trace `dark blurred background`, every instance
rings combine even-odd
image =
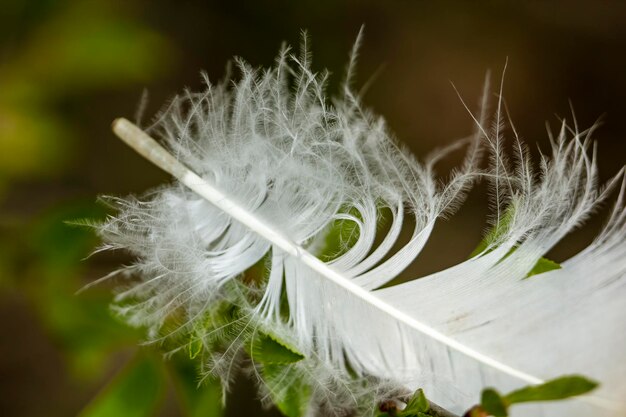
[[[384,116],[399,139],[419,156],[472,132],[472,122],[449,82],[454,83],[470,107],[476,107],[488,68],[497,82],[508,57],[504,92],[512,117],[523,137],[531,144],[546,145],[545,121],[557,127],[559,116],[569,117],[571,100],[580,126],[587,127],[601,118],[602,125],[597,134],[601,175],[605,179],[619,170],[626,160],[626,2],[601,0],[537,1],[291,1],[2,0],[0,6],[0,326],[0,416],[219,416],[219,388],[209,383],[199,392],[189,385],[189,365],[164,364],[153,353],[137,353],[140,336],[111,317],[107,308],[110,297],[107,285],[74,296],[76,290],[128,260],[123,254],[100,254],[83,260],[98,243],[89,230],[68,226],[66,220],[103,217],[104,209],[95,202],[98,195],[136,194],[170,179],[117,140],[110,132],[110,121],[121,115],[132,119],[144,88],[150,92],[146,115],[154,114],[167,99],[184,87],[201,88],[199,72],[205,69],[214,81],[223,76],[226,63],[235,54],[255,65],[271,65],[282,41],[298,46],[301,28],[309,30],[315,69],[329,68],[335,76],[330,88],[336,87],[359,29],[365,23],[365,35],[358,67],[358,85],[373,80],[364,99],[368,106]],[[438,225],[428,246],[406,276],[420,276],[464,259],[480,239],[488,212],[484,184],[474,189],[460,214]],[[254,391],[245,383],[238,385],[228,400],[227,415],[260,414]],[[559,262],[586,244],[601,221],[601,217],[549,254]],[[454,157],[442,166],[443,174],[456,161]]]

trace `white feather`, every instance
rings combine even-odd
[[[118,200],[122,211],[99,229],[110,246],[129,249],[139,260],[126,271],[140,276],[142,281],[118,296],[118,300],[139,299],[120,308],[132,323],[150,326],[154,337],[167,316],[182,307],[190,324],[222,295],[221,290],[269,253],[270,274],[261,300],[248,311],[256,325],[272,328],[293,342],[311,360],[302,371],[327,384],[336,384],[349,375],[385,381],[412,389],[423,387],[430,399],[455,412],[475,404],[482,387],[493,386],[504,391],[570,373],[589,375],[603,383],[598,393],[558,405],[535,406],[532,415],[615,416],[626,412],[624,343],[626,263],[624,188],[607,226],[594,243],[554,271],[524,279],[540,257],[585,218],[607,192],[598,190],[595,156],[588,156],[589,132],[570,132],[565,123],[553,144],[551,157],[543,156],[540,174],[535,174],[519,138],[517,164],[513,173],[502,156],[499,103],[493,136],[485,130],[485,116],[480,116],[463,169],[444,185],[438,184],[432,168],[440,153],[422,165],[396,144],[382,121],[361,108],[357,98],[349,92],[329,106],[324,94],[325,75],[312,74],[306,53],[298,60],[283,50],[274,69],[261,72],[241,63],[242,78],[231,88],[224,82],[175,99],[150,130],[162,137],[171,153],[129,122],[117,120],[113,130],[140,153],[179,179],[179,183],[154,191],[146,201]],[[453,209],[474,176],[481,137],[492,148],[497,214],[505,207],[512,218],[505,232],[482,253],[443,272],[379,290],[415,260],[424,246],[438,217]],[[350,220],[359,226],[358,241],[343,254],[326,263],[312,253],[335,220]],[[391,212],[391,226],[384,237],[376,236],[380,208]],[[398,249],[398,238],[409,216],[414,226],[409,240]],[[336,409],[346,406],[339,396],[327,395],[322,399]],[[283,296],[288,302],[288,322],[281,317]]]

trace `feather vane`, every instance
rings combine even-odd
[[[626,411],[623,356],[626,289],[624,185],[607,225],[592,244],[557,269],[528,279],[527,274],[546,252],[588,217],[618,181],[619,175],[604,188],[599,187],[595,153],[589,154],[592,130],[581,132],[564,124],[552,143],[551,156],[543,155],[539,173],[535,173],[523,142],[516,137],[516,162],[512,169],[502,155],[499,103],[494,129],[486,129],[485,115],[479,116],[463,166],[444,185],[437,181],[433,166],[445,151],[421,164],[394,140],[382,120],[365,110],[346,84],[345,94],[330,105],[325,95],[326,74],[313,74],[307,53],[296,59],[285,48],[273,69],[260,72],[240,61],[241,78],[235,85],[207,83],[207,91],[177,96],[146,133],[123,118],[113,123],[116,134],[148,159],[177,178],[178,183],[160,188],[141,201],[133,198],[115,201],[121,211],[99,227],[108,248],[126,248],[138,258],[135,264],[121,271],[141,278],[118,295],[119,310],[131,323],[147,326],[155,339],[168,316],[182,308],[185,326],[193,326],[211,306],[225,298],[230,284],[263,259],[269,270],[256,302],[243,307],[255,327],[269,329],[294,345],[309,360],[295,366],[304,376],[319,383],[310,410],[342,412],[362,381],[379,381],[374,391],[386,385],[414,390],[421,386],[436,403],[458,413],[473,403],[485,385],[507,390],[575,371],[596,378],[603,384],[597,393],[561,404],[530,406],[535,416],[617,415]],[[491,150],[497,219],[508,221],[484,250],[462,263],[432,275],[382,289],[420,255],[438,218],[452,212],[475,177],[482,145]],[[359,232],[355,242],[337,257],[323,262],[317,252],[333,222],[350,221]],[[377,227],[381,209],[390,214],[390,227],[381,238]],[[400,233],[411,222],[411,237],[399,247]],[[166,150],[147,134],[153,132],[164,140]],[[344,385],[347,389],[333,394],[328,386]]]

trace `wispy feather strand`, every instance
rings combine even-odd
[[[233,327],[232,347],[213,360],[210,368],[228,377],[243,347],[237,346],[238,334],[265,329],[292,343],[307,359],[293,366],[314,389],[309,412],[341,413],[358,407],[359,398],[371,398],[372,404],[398,390],[424,388],[430,399],[458,413],[476,401],[482,387],[493,386],[504,391],[564,374],[581,373],[601,381],[602,387],[592,395],[560,404],[532,406],[532,416],[617,416],[626,412],[626,369],[623,352],[626,316],[626,264],[624,186],[605,228],[589,247],[562,264],[563,268],[530,278],[525,277],[541,257],[589,215],[617,180],[600,189],[590,130],[581,132],[564,124],[552,143],[551,155],[543,155],[536,173],[524,145],[515,132],[515,165],[511,167],[502,150],[501,97],[490,130],[485,112],[475,118],[477,128],[462,166],[444,185],[437,180],[434,165],[448,149],[421,163],[394,140],[383,120],[364,109],[350,87],[350,68],[342,96],[329,103],[325,93],[326,73],[314,74],[306,48],[299,59],[284,48],[272,69],[258,70],[239,60],[240,80],[211,84],[201,93],[186,92],[173,100],[148,131],[161,138],[176,159],[233,201],[233,205],[297,249],[289,251],[234,219],[229,209],[220,209],[181,183],[164,186],[140,198],[115,199],[119,212],[99,227],[107,248],[124,248],[136,256],[136,262],[120,271],[138,278],[117,295],[118,311],[134,324],[148,327],[152,340],[162,339],[165,322],[182,311],[181,324],[169,334],[194,327],[217,303],[229,299],[233,287],[260,294],[256,297],[238,297],[245,325]],[[489,150],[493,165],[487,175],[494,179],[496,221],[509,216],[505,229],[483,252],[458,265],[432,275],[380,290],[418,257],[439,217],[454,210],[477,174],[481,143]],[[316,253],[336,220],[352,221],[358,228],[358,239],[347,251],[316,270],[302,261],[310,251]],[[265,258],[268,270],[266,279],[257,290],[241,284],[241,274]],[[377,236],[381,210],[390,213],[390,226],[384,236]],[[413,229],[409,241],[397,248],[400,232],[408,222]]]

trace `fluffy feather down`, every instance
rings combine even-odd
[[[502,156],[499,110],[494,130],[487,131],[485,117],[480,116],[463,168],[442,186],[436,179],[432,168],[441,153],[421,164],[395,142],[382,120],[363,109],[346,84],[345,94],[330,105],[324,94],[326,75],[313,73],[306,53],[296,59],[284,48],[272,70],[256,70],[239,61],[241,79],[235,83],[210,84],[203,93],[187,92],[174,100],[148,131],[161,137],[173,155],[206,183],[228,196],[230,206],[218,208],[180,182],[159,188],[141,199],[114,199],[120,211],[99,228],[108,248],[124,248],[134,254],[138,261],[121,271],[140,278],[117,296],[118,310],[133,324],[149,327],[152,338],[159,341],[166,318],[183,311],[182,329],[193,327],[213,305],[227,298],[233,282],[243,291],[259,291],[257,301],[242,306],[247,324],[239,332],[269,329],[293,343],[308,359],[293,366],[315,388],[310,413],[321,408],[336,412],[355,407],[355,396],[381,396],[399,388],[424,388],[431,399],[456,412],[473,403],[486,384],[505,390],[574,371],[589,375],[604,383],[597,395],[557,406],[535,407],[533,415],[616,415],[625,411],[624,394],[623,327],[625,317],[626,263],[624,189],[605,229],[587,249],[563,264],[564,268],[525,280],[526,274],[553,245],[584,220],[606,193],[598,190],[595,156],[589,156],[589,132],[570,131],[565,123],[536,174],[519,138],[515,169],[511,169]],[[450,269],[386,289],[377,289],[392,280],[416,258],[426,242],[437,218],[455,207],[477,171],[480,140],[492,149],[497,217],[510,216],[506,229],[484,252]],[[358,228],[358,239],[346,252],[324,264],[309,255],[320,247],[330,226],[337,220],[352,221]],[[238,285],[241,274],[264,258],[269,271],[259,290]],[[276,235],[280,245],[237,220],[229,208],[239,210]],[[212,368],[228,375],[237,356],[233,354],[216,359]],[[376,236],[380,210],[391,212],[391,225],[385,236]],[[409,216],[414,227],[409,241],[397,250],[397,240]]]

